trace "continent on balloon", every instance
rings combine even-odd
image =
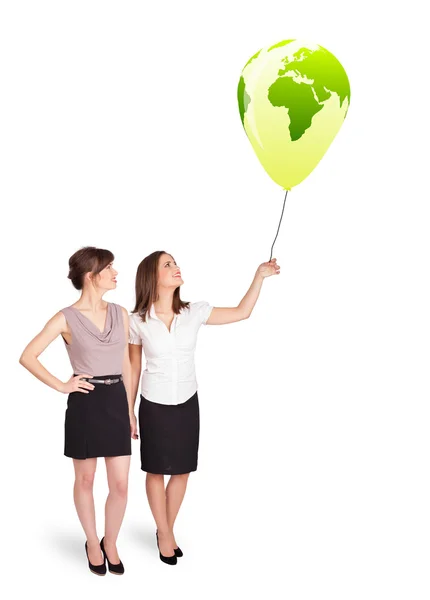
[[[238,104],[243,127],[259,160],[270,177],[286,191],[302,182],[318,164],[338,132],[346,116],[350,102],[350,85],[346,72],[335,56],[321,46],[290,39],[262,49],[251,57],[243,69],[238,86]]]

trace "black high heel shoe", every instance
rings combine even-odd
[[[174,549],[175,554],[176,558],[177,556],[178,558],[183,556],[183,553],[181,549],[179,548],[181,547],[178,547]]]
[[[177,559],[176,550],[174,555],[172,556],[165,556],[161,554],[161,551],[159,551],[159,556],[161,561],[167,564],[172,565],[176,565],[177,563]],[[157,546],[159,550],[158,534],[158,531],[156,531]]]
[[[104,576],[106,573],[106,567],[105,560],[103,560],[103,564],[99,565],[93,565],[90,561],[88,555],[88,546],[86,541],[85,544],[85,549],[88,561],[88,565],[91,572],[95,574],[100,576]]]
[[[104,537],[103,537],[100,544],[104,557],[108,564],[108,568],[110,573],[121,575],[124,574],[125,569],[124,568],[122,561],[120,559],[120,562],[116,564],[112,564],[109,560],[106,553],[104,546]]]

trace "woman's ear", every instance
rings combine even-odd
[[[84,282],[86,281],[87,283],[92,285],[95,286],[97,279],[97,275],[92,273],[93,272],[89,272],[85,274],[84,278]]]

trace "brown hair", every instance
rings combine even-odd
[[[138,313],[144,322],[146,320],[152,305],[158,298],[157,294],[158,274],[158,266],[161,255],[169,253],[163,251],[155,251],[142,260],[137,269],[135,286],[136,298],[135,307],[131,313]],[[188,308],[190,303],[180,300],[180,286],[175,289],[173,296],[172,308],[174,313],[177,314],[184,308]]]
[[[113,253],[105,249],[101,249],[94,247],[88,246],[80,249],[69,258],[69,272],[68,277],[72,282],[73,286],[78,290],[82,290],[85,273],[86,274],[90,272],[94,275],[98,274],[111,263],[114,259]]]

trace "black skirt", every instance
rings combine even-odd
[[[129,412],[126,392],[123,381],[110,385],[95,383],[94,388],[87,394],[80,392],[71,392],[68,397],[65,419],[65,447],[64,454],[69,457],[77,459],[131,455],[131,438]],[[97,376],[97,379],[118,378],[118,375]]]
[[[152,402],[146,399],[142,395],[139,410],[139,424],[141,443],[141,470],[154,474],[173,475],[189,473],[197,470],[199,439],[199,409],[198,396],[197,392],[184,403],[176,405],[166,405]]]

